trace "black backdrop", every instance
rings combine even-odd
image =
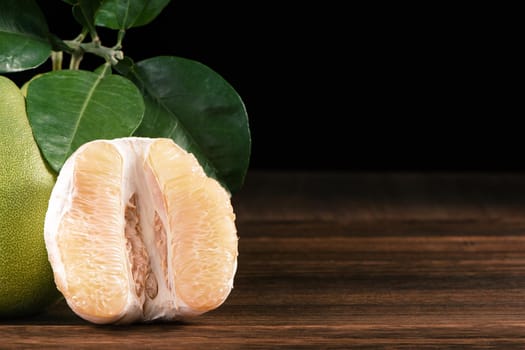
[[[352,5],[338,6],[325,2],[297,6],[263,2],[238,5],[220,2],[180,1],[173,0],[155,21],[145,27],[129,29],[124,41],[124,52],[136,61],[158,55],[175,55],[200,61],[218,72],[238,91],[246,105],[250,120],[253,147],[250,168],[255,169],[363,170],[460,170],[503,171],[524,170],[522,126],[523,110],[518,102],[517,74],[515,45],[509,37],[513,24],[493,21],[489,9],[421,8],[378,5]],[[38,1],[48,18],[51,31],[64,39],[72,39],[81,29],[72,18],[69,5],[61,0]],[[100,30],[106,45],[112,45],[115,39],[112,32]],[[102,62],[85,60],[83,67],[91,69]],[[24,74],[17,74],[16,79],[25,80]]]

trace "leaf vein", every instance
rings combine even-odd
[[[70,136],[66,154],[63,156],[65,160],[70,152],[71,154],[73,141],[78,133],[79,126],[91,99],[97,87],[100,83],[104,76],[105,68],[99,75],[92,86],[88,92],[79,112],[79,116],[74,125],[74,128]]]

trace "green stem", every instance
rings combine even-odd
[[[52,65],[52,70],[54,71],[61,70],[62,68],[63,52],[61,51],[52,51],[51,55]]]
[[[84,53],[90,53],[101,57],[113,65],[117,64],[119,60],[122,60],[124,56],[122,51],[118,49],[102,46],[98,38],[91,42],[85,43],[79,42],[75,40],[69,41],[63,41],[73,50],[72,56],[72,60],[77,56],[76,58],[81,59]]]
[[[71,57],[69,69],[74,70],[78,70],[80,65],[80,63],[83,58],[83,52],[81,51],[74,51]]]
[[[83,26],[82,31],[73,41],[79,42],[79,43],[83,42],[85,38],[89,32],[87,28]]]
[[[117,42],[115,46],[113,48],[117,50],[120,50],[122,47],[122,42],[124,38],[126,31],[122,29],[121,28],[118,32]]]
[[[84,51],[91,53],[104,58],[105,60],[113,65],[117,64],[119,60],[122,60],[124,56],[122,51],[117,49],[112,48],[103,46],[96,42],[92,42],[90,43],[82,44],[81,46]]]

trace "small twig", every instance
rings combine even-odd
[[[57,71],[62,69],[63,53],[62,51],[52,51],[51,55],[52,65],[52,69],[53,71]]]
[[[82,61],[83,57],[83,51],[79,50],[74,52],[73,53],[71,57],[69,69],[74,70],[78,70],[80,66],[80,62]]]
[[[113,65],[117,65],[118,61],[123,59],[124,55],[122,51],[118,49],[102,46],[98,38],[88,43],[79,42],[75,40],[71,41],[63,41],[73,50],[73,58],[77,55],[77,59],[81,59],[84,53],[90,53],[101,57]]]

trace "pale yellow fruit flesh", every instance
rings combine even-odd
[[[164,319],[168,320],[197,315],[215,308],[223,303],[231,291],[237,264],[237,239],[234,214],[229,194],[217,181],[207,176],[195,158],[168,139],[125,138],[114,140],[101,140],[84,145],[66,162],[51,199],[46,225],[46,242],[58,285],[72,309],[83,318],[98,323],[126,323],[144,320]]]
[[[230,233],[235,232],[234,217],[227,192],[213,180],[207,177],[200,168],[195,166],[194,159],[172,147],[168,141],[160,140],[151,145],[148,161],[158,180],[164,194],[170,230],[172,234],[172,264],[177,294],[190,308],[199,311],[205,311],[215,308],[223,302],[229,294],[237,256],[237,237]]]
[[[78,313],[104,318],[117,317],[124,309],[126,303],[128,278],[126,268],[125,244],[122,237],[121,230],[123,219],[121,215],[122,209],[120,192],[122,176],[122,161],[115,147],[106,143],[98,143],[86,149],[77,157],[73,175],[73,183],[74,191],[72,195],[71,208],[63,217],[58,230],[57,241],[65,271],[66,286],[59,286],[70,306]]]

